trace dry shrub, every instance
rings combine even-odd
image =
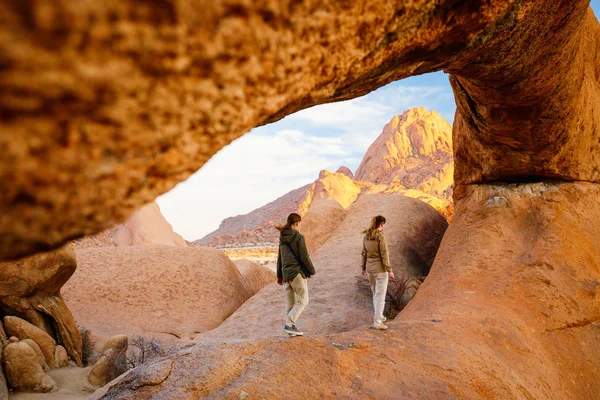
[[[148,362],[160,357],[167,356],[170,352],[170,350],[165,349],[157,343],[144,337],[136,336],[129,340],[129,344],[126,359],[128,368],[134,368],[140,365]]]
[[[84,366],[91,365],[95,363],[98,357],[95,348],[96,342],[91,338],[91,334],[90,330],[78,325],[78,329],[80,333],[82,340],[82,361]]]

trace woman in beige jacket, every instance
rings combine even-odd
[[[385,330],[389,328],[384,323],[386,319],[383,314],[387,289],[389,278],[395,278],[390,263],[387,242],[383,231],[386,221],[383,216],[379,215],[372,219],[371,223],[368,229],[364,231],[362,258],[362,274],[368,274],[370,285],[373,295],[374,317],[374,329],[379,330]]]

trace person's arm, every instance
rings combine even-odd
[[[277,280],[278,284],[282,285],[283,283],[282,267],[281,254],[280,248],[278,249],[277,266]]]
[[[366,270],[367,254],[366,244],[365,243],[365,238],[363,238],[363,243],[362,258],[362,262],[361,266],[363,274]]]
[[[393,271],[391,265],[390,266],[388,247],[386,238],[384,234],[380,234],[379,237],[379,246],[381,258],[385,269],[387,272],[393,274]]]
[[[311,275],[315,275],[317,273],[316,272],[313,265],[308,253],[308,250],[306,245],[305,240],[303,235],[299,235],[298,246],[299,255],[300,259],[305,266],[308,270]]]

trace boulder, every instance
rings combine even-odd
[[[17,261],[0,263],[0,310],[5,315],[20,318],[36,326],[52,338],[63,344],[72,359],[81,365],[81,336],[71,313],[67,307],[60,293],[62,287],[77,269],[77,263],[74,252],[68,245],[61,249],[25,258]],[[46,339],[44,343],[40,343],[35,337],[31,337],[41,347],[50,366],[50,358],[54,353],[54,349],[43,344],[50,341]],[[8,334],[25,338],[9,331],[9,327],[5,326]],[[12,329],[16,328],[13,323]]]
[[[8,337],[4,328],[2,321],[0,321],[0,344],[3,345],[8,341]]]
[[[5,375],[4,368],[3,355],[3,351],[0,351],[0,365],[2,365],[2,368],[0,368],[0,400],[8,400],[9,398],[9,391]],[[7,340],[3,345],[3,347],[8,344]]]
[[[64,347],[60,345],[56,345],[55,353],[54,358],[55,362],[54,366],[57,368],[65,368],[69,366],[70,359]]]
[[[79,264],[77,271],[63,289],[63,294],[78,322],[97,336],[107,338],[119,334],[131,336],[153,336],[160,340],[172,342],[215,328],[249,298],[250,294],[242,282],[240,273],[228,257],[221,251],[205,247],[180,247],[155,245],[79,249],[77,253]]]
[[[58,389],[56,384],[52,378],[45,373],[41,365],[33,348],[28,344],[23,341],[16,343],[10,343],[3,349],[3,362],[5,374],[10,388],[17,391],[43,393],[54,391]]]
[[[21,341],[29,345],[35,352],[39,362],[45,372],[49,371],[50,369],[40,348],[37,344],[36,342],[31,339],[24,339]]]
[[[244,283],[251,296],[253,296],[263,288],[263,287],[276,281],[277,277],[275,272],[267,267],[245,259],[235,260],[233,262],[240,273]]]
[[[28,339],[32,339],[40,348],[48,365],[54,365],[54,354],[56,345],[56,341],[44,331],[26,321],[16,317],[8,316],[3,318],[7,333],[11,336],[15,336],[21,340]]]
[[[97,388],[103,386],[125,372],[127,368],[126,354],[128,346],[128,337],[121,334],[110,339],[104,346],[102,350],[102,354],[90,371],[87,378],[90,386]]]

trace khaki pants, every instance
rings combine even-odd
[[[285,325],[289,326],[296,326],[296,322],[309,302],[307,279],[304,279],[299,273],[291,282],[285,282],[284,286],[286,297],[287,312]]]
[[[383,322],[383,313],[384,309],[389,277],[388,272],[383,272],[374,274],[368,273],[369,282],[373,295],[374,317],[374,324],[377,325]]]

